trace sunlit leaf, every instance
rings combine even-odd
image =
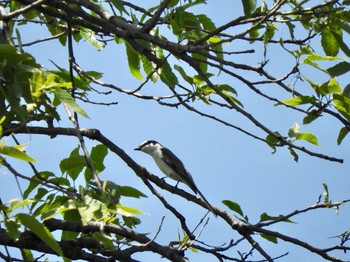
[[[121,215],[129,217],[131,216],[143,214],[141,211],[135,208],[129,207],[123,205],[117,204],[117,213]]]
[[[37,201],[33,199],[29,199],[19,200],[15,199],[10,201],[9,212],[11,212],[15,210],[23,207],[33,203]]]
[[[60,88],[55,88],[51,90],[52,94],[53,92],[57,98],[64,104],[69,108],[76,112],[77,113],[85,117],[85,118],[89,118],[89,117],[85,111],[76,103],[71,95],[67,90]]]
[[[305,104],[307,104],[315,101],[315,98],[311,96],[299,96],[284,100],[283,99],[282,103],[287,105],[294,106]],[[275,104],[278,105],[280,104]]]
[[[11,220],[5,220],[5,226],[8,233],[11,238],[16,241],[20,236],[20,225],[17,221]]]
[[[333,77],[329,82],[322,84],[319,88],[319,93],[323,95],[331,94],[335,93],[339,93],[342,92],[342,88],[341,87],[337,82],[337,81],[336,77]]]
[[[147,77],[151,77],[152,82],[154,82],[155,83],[158,79],[158,74],[156,72],[156,65],[151,61],[147,59],[148,58],[142,55],[141,58],[143,69],[144,71],[147,75]]]
[[[333,99],[332,101],[336,109],[344,116],[349,120],[350,120],[350,98],[349,98],[342,94],[335,94],[333,95]]]
[[[11,157],[15,158],[28,162],[35,162],[37,161],[33,158],[29,156],[24,152],[23,151],[23,147],[19,146],[9,146],[5,144],[5,143],[1,141],[0,144],[0,154],[6,155]]]
[[[131,45],[126,42],[125,42],[127,57],[128,61],[129,69],[131,73],[136,79],[141,80],[143,79],[143,77],[140,71],[140,57],[139,55],[134,49]]]
[[[314,134],[307,132],[306,133],[302,133],[296,136],[296,140],[303,140],[315,145],[320,146],[319,142],[318,144],[318,139]]]
[[[101,211],[102,206],[101,205],[101,204],[95,201],[92,201],[92,199],[87,197],[86,196],[86,201],[88,204],[78,207],[77,211],[78,210],[81,217],[82,222],[85,224],[89,222],[90,221],[94,221],[102,219],[103,215]]]
[[[85,39],[98,50],[101,51],[104,47],[104,43],[96,39],[95,32],[87,28],[80,28],[80,32],[81,36]]]
[[[321,32],[321,42],[323,49],[325,52],[327,56],[335,56],[338,54],[339,50],[339,46],[338,42],[334,36],[335,32],[332,32],[329,28],[325,27]]]

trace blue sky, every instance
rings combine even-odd
[[[349,198],[349,173],[348,156],[349,139],[345,139],[341,146],[336,146],[336,139],[339,128],[337,123],[330,119],[321,119],[310,125],[302,127],[302,131],[310,131],[319,137],[320,147],[309,146],[315,151],[346,159],[343,165],[311,157],[302,153],[299,154],[299,162],[295,163],[288,150],[283,148],[272,154],[272,150],[266,145],[220,124],[198,116],[182,108],[178,109],[163,107],[152,101],[144,101],[122,94],[114,93],[108,97],[102,96],[95,98],[99,100],[117,101],[119,105],[106,107],[82,105],[90,116],[90,120],[81,118],[81,127],[97,128],[138,162],[154,174],[163,176],[148,155],[132,150],[144,140],[153,139],[158,141],[169,148],[181,158],[192,174],[200,190],[212,204],[220,208],[228,210],[220,201],[229,199],[240,204],[251,223],[257,222],[264,211],[270,215],[286,214],[295,210],[304,208],[315,203],[323,191],[322,182],[328,185],[332,202]],[[100,177],[122,185],[131,185],[147,194],[150,197],[142,201],[125,198],[123,204],[135,207],[145,212],[139,231],[153,234],[157,231],[162,215],[166,215],[162,230],[156,240],[165,244],[170,240],[174,240],[181,229],[179,224],[147,190],[142,183],[120,159],[110,154],[106,161],[107,168]],[[325,247],[337,244],[337,240],[328,238],[348,230],[350,210],[346,204],[337,215],[334,210],[315,211],[294,217],[296,224],[282,223],[270,228],[313,244],[318,247]],[[138,83],[129,73],[126,64],[124,47],[110,44],[101,53],[86,43],[80,43],[75,49],[76,59],[85,69],[105,72],[104,80],[128,89],[136,88]],[[59,161],[78,145],[78,140],[73,138],[52,138],[28,136],[20,137],[21,142],[27,144],[29,154],[39,160],[38,169],[59,172]],[[273,129],[279,129],[287,133],[290,126],[295,122],[301,123],[303,117],[293,112],[267,104],[238,85],[237,90],[246,110],[251,112]],[[53,43],[41,44],[25,49],[34,55],[41,64],[48,68],[52,68],[51,59],[60,66],[67,66],[67,50]],[[320,261],[319,257],[294,246],[281,242],[276,245],[254,236],[271,256],[278,256],[289,251],[290,255],[279,261]],[[200,238],[213,245],[221,245],[239,237],[221,221],[211,216],[209,223]],[[207,6],[193,8],[192,11],[207,13],[217,25],[230,19],[226,11],[231,9],[233,16],[242,12],[240,2],[235,4],[223,0],[215,2],[210,0]],[[174,195],[161,191],[169,202],[190,218],[188,223],[194,227],[204,214],[204,210]],[[248,129],[261,134],[253,125],[236,113],[213,108],[203,104],[198,107],[218,115]],[[2,190],[1,196],[4,202],[20,196],[12,176],[2,168],[0,176],[0,183],[5,186]],[[268,51],[271,70],[283,76],[287,61],[273,48]],[[27,31],[20,31],[24,40],[37,38],[39,34],[48,35],[39,29],[34,34]],[[159,82],[145,87],[147,93],[162,92],[163,84]],[[237,56],[237,60],[258,61],[262,60],[262,54],[251,57]],[[195,262],[206,256],[187,251],[186,255]],[[321,79],[325,76],[308,69],[308,73],[317,79]],[[57,124],[63,127],[72,125],[66,118]],[[221,74],[218,79],[223,82],[233,81]],[[143,259],[152,260],[154,256],[142,254]],[[243,245],[242,251],[249,251],[249,245]],[[91,148],[95,143],[91,141],[86,141]],[[265,87],[276,93],[275,87]],[[190,191],[184,184],[180,188]],[[308,88],[305,82],[300,88]],[[238,44],[238,48],[248,48]],[[176,184],[171,180],[166,180],[171,184]],[[158,258],[152,261],[162,261]]]

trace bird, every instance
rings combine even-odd
[[[167,148],[163,146],[158,142],[154,140],[147,140],[140,144],[135,150],[141,151],[152,156],[156,164],[161,171],[168,177],[178,182],[176,185],[180,182],[185,184],[196,194],[198,194],[205,203],[209,210],[216,216],[218,216],[210,204],[204,196],[199,190],[196,185],[190,173],[185,167],[183,163],[172,151]]]

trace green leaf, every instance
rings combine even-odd
[[[296,223],[291,220],[289,219],[284,219],[284,215],[272,216],[268,215],[265,211],[265,213],[261,214],[260,218],[260,222],[269,221],[274,221],[281,220],[283,222],[294,223]]]
[[[53,176],[55,175],[51,172],[45,171],[42,172],[38,172],[40,173],[34,175],[30,180],[30,182],[27,188],[24,192],[23,195],[23,199],[27,199],[30,193],[39,185],[39,181],[45,181],[48,177]],[[38,200],[40,199],[35,198]],[[40,180],[39,179],[40,177]]]
[[[291,39],[295,39],[294,30],[296,26],[291,22],[290,21],[286,21],[286,24],[288,28]]]
[[[78,207],[78,210],[81,217],[82,222],[85,224],[90,221],[96,221],[100,220],[103,216],[102,211],[101,213],[102,204],[95,201],[92,201],[92,199],[88,197],[87,196],[85,200],[88,204]]]
[[[333,99],[332,101],[336,109],[344,116],[349,120],[350,120],[350,98],[349,98],[342,94],[333,94]]]
[[[140,191],[132,187],[126,186],[118,186],[118,188],[120,195],[124,195],[123,196],[136,198],[147,197],[147,196]]]
[[[255,10],[256,6],[256,0],[241,0],[243,6],[243,10],[246,18],[247,16],[247,18],[251,17],[252,12]]]
[[[333,77],[339,76],[348,73],[350,70],[350,63],[345,61],[343,61],[325,70]]]
[[[131,217],[123,216],[124,225],[129,228],[133,228],[138,225],[141,224],[141,220],[139,218],[135,217]]]
[[[96,39],[94,31],[91,30],[86,28],[81,27],[80,30],[80,35],[85,39],[92,45],[100,51],[103,50],[103,49],[105,45],[104,43]]]
[[[197,59],[199,63],[199,67],[204,74],[207,74],[208,72],[208,70],[207,57],[203,55],[195,53],[192,53],[192,57],[195,59]]]
[[[105,145],[99,144],[92,148],[90,155],[91,160],[92,160],[94,165],[97,172],[98,173],[102,172],[105,168],[103,162],[108,153],[108,149]]]
[[[323,72],[328,74],[328,72],[324,69],[319,66],[316,62],[319,61],[329,61],[344,60],[344,59],[332,56],[322,56],[311,52],[311,54],[306,57],[301,63],[300,61],[300,65],[305,64],[309,65]]]
[[[292,138],[298,136],[300,133],[300,125],[299,127],[298,123],[295,122],[289,129],[288,134],[289,137]]]
[[[11,212],[15,210],[23,207],[38,201],[31,199],[17,200],[16,198],[15,200],[11,200],[10,202],[10,206],[8,212]]]
[[[21,254],[23,257],[24,261],[36,261],[34,260],[38,258],[33,259],[35,258],[34,257],[31,251],[32,250],[26,249],[21,249]]]
[[[308,55],[304,61],[306,60],[311,61],[329,61],[344,60],[344,59],[338,57],[330,56],[322,56],[314,53],[310,53],[312,54]]]
[[[172,69],[167,61],[165,60],[160,70],[159,76],[160,76],[161,81],[171,88],[174,89],[177,84],[178,84],[178,80]]]
[[[69,108],[70,108],[77,113],[89,119],[89,117],[85,111],[76,103],[71,95],[67,90],[60,88],[56,88],[51,90],[51,92],[64,104]]]
[[[233,103],[240,106],[241,107],[243,107],[243,104],[237,99],[226,92],[224,91],[221,92],[226,96],[224,97],[226,97]]]
[[[350,98],[350,83],[344,88],[343,93],[343,94],[346,98]]]
[[[22,225],[26,227],[30,230],[36,235],[47,245],[51,248],[59,255],[63,258],[63,253],[60,247],[51,233],[43,224],[38,221],[32,216],[22,213],[18,213],[20,214],[16,214],[16,218],[20,221]]]
[[[348,135],[349,131],[350,130],[346,127],[342,127],[344,128],[341,128],[337,139],[337,144],[340,145],[345,137]]]
[[[333,77],[329,82],[322,84],[319,88],[319,93],[323,95],[338,93],[342,92],[342,88],[341,87],[337,82],[337,81],[336,77]]]
[[[278,241],[277,237],[265,234],[260,234],[260,236],[269,241],[275,244],[279,243],[278,242]]]
[[[334,36],[338,43],[340,48],[344,53],[345,54],[349,57],[350,55],[350,49],[347,43],[344,42],[342,35],[342,31],[339,30],[339,34],[336,34],[335,32]]]
[[[158,76],[156,72],[156,66],[153,62],[149,60],[143,55],[141,55],[141,59],[144,72],[147,74],[147,77],[151,77],[152,82],[157,82],[158,78]]]
[[[179,2],[179,0],[171,0],[168,5],[168,8],[176,6]]]
[[[315,145],[320,146],[320,143],[319,145],[318,140],[316,136],[311,133],[307,132],[306,133],[302,133],[296,136],[296,140],[304,140],[310,143]]]
[[[312,122],[319,117],[320,117],[320,112],[319,114],[318,110],[313,110],[311,111],[310,111],[308,115],[303,119],[303,123],[304,125],[308,124]]]
[[[98,232],[95,232],[91,234],[93,239],[96,241],[99,241],[97,242],[105,248],[103,249],[110,250],[112,251],[110,252],[114,252],[111,250],[116,250],[116,247],[113,239],[111,238],[106,234]]]
[[[73,209],[63,212],[62,214],[65,221],[70,221],[79,222],[81,221],[81,217],[77,209]],[[73,240],[77,238],[80,233],[78,232],[77,232],[65,230],[62,231],[61,240]]]
[[[180,35],[183,29],[183,28],[179,26],[179,25],[175,19],[171,19],[170,22],[173,34],[177,35],[178,36]],[[174,18],[176,18],[179,16],[175,14],[179,13],[180,12],[176,12],[178,13],[175,13]]]
[[[123,205],[117,204],[117,213],[123,216],[130,217],[135,216],[133,215],[137,215],[144,214],[141,211],[135,208],[129,207]]]
[[[180,66],[175,64],[174,67],[174,69],[178,71],[183,79],[190,84],[193,85],[194,81],[193,83],[193,78],[187,75],[184,69]]]
[[[5,142],[0,142],[0,154],[2,154],[15,158],[28,162],[36,162],[36,160],[25,153],[23,151],[23,146],[9,146],[4,143]]]
[[[17,240],[19,239],[20,235],[20,224],[17,222],[13,220],[5,220],[5,226],[8,233],[11,238],[16,241]]]
[[[317,61],[328,61],[345,60],[343,59],[338,57],[330,56],[322,56],[314,53],[310,50],[305,48],[301,50],[301,54],[298,55],[300,56],[305,54],[309,54],[308,55],[304,60],[305,61],[300,62],[300,65],[305,64],[309,65],[327,74],[329,73],[324,69],[319,66],[316,62]]]
[[[200,21],[203,26],[203,28],[209,31],[212,31],[216,29],[216,27],[214,23],[209,17],[203,14],[199,14],[198,16],[197,14],[197,17]],[[220,38],[218,37],[217,38],[220,42]]]
[[[17,50],[14,46],[7,44],[1,44],[0,47],[0,57],[6,61],[6,65],[10,66],[14,65],[15,66],[21,64],[23,64],[37,68],[41,67],[35,62],[35,61],[34,57],[27,53],[21,53],[17,52]]]
[[[216,85],[217,88],[221,91],[226,91],[231,93],[235,95],[237,95],[237,93],[235,89],[229,85],[225,84],[219,84],[221,85]]]
[[[141,80],[143,79],[143,77],[140,71],[140,57],[138,53],[139,52],[136,52],[132,46],[126,42],[125,42],[127,57],[128,61],[129,69],[131,73],[136,79]]]
[[[265,140],[266,140],[267,144],[273,149],[274,149],[273,153],[275,153],[276,149],[276,144],[277,144],[281,141],[275,137],[278,136],[282,136],[278,133],[280,132],[273,132],[277,135],[275,136],[271,134],[268,135]]]
[[[335,56],[338,54],[339,50],[339,45],[337,40],[334,36],[335,32],[326,27],[321,31],[321,44],[327,56]]]
[[[129,14],[124,7],[122,0],[110,0],[110,1],[120,12],[121,15],[123,11],[125,13],[128,15],[129,15]]]
[[[78,155],[72,155],[68,158],[64,159],[60,162],[60,168],[62,173],[68,172],[66,173],[75,181],[80,173],[86,166],[86,160],[84,156]]]
[[[311,103],[315,101],[315,98],[311,96],[298,96],[296,97],[284,100],[281,102],[284,104],[292,106],[296,106],[298,105]],[[275,104],[278,105],[280,104]]]
[[[271,23],[268,23],[266,27],[266,30],[264,34],[264,43],[267,44],[273,37],[277,28],[275,24]]]
[[[244,214],[239,204],[230,200],[224,200],[221,202],[225,205],[231,210],[239,214],[240,214],[243,218]]]
[[[291,155],[292,155],[295,162],[298,162],[299,158],[299,156],[298,155],[292,147],[287,148],[289,149]]]

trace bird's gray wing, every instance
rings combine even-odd
[[[180,159],[173,153],[168,149],[167,148],[163,148],[162,150],[164,162],[172,169],[182,178],[184,183],[188,185],[195,193],[200,195],[201,199],[203,200],[209,210],[216,216],[218,216],[217,215],[208,201],[201,192],[200,192],[195,184],[193,179],[189,172],[186,169],[184,165]]]
[[[186,184],[197,194],[198,190],[194,182],[192,177],[185,167],[181,160],[176,156],[173,152],[166,148],[163,148],[162,150],[164,162],[180,176],[182,180],[181,182],[185,183]]]

